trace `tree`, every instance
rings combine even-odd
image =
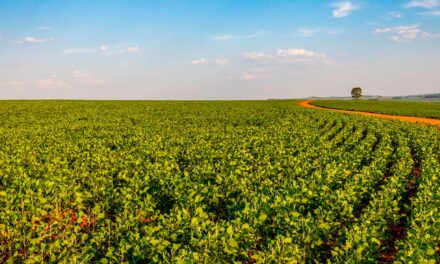
[[[358,98],[362,97],[362,89],[360,87],[356,87],[352,89],[351,92],[352,98],[356,99],[360,99]]]

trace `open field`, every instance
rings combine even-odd
[[[436,263],[440,257],[440,130],[414,124],[298,107],[295,101],[280,101],[61,101],[0,101],[0,262],[44,261],[57,262],[174,262],[301,263],[305,262],[362,263],[399,261],[409,263]]]
[[[406,122],[415,123],[421,125],[431,125],[436,127],[440,130],[440,119],[429,118],[421,117],[394,115],[377,113],[352,110],[347,110],[332,108],[318,106],[313,104],[314,101],[310,100],[303,100],[298,102],[299,106],[307,108],[318,109],[335,112],[349,114],[353,114],[365,116],[378,118],[385,119],[396,120]]]
[[[312,102],[313,105],[330,108],[360,111],[395,115],[399,115],[421,117],[433,118],[440,119],[440,102],[424,102],[402,101],[394,101],[372,100],[317,100]]]

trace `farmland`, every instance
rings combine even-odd
[[[378,113],[394,115],[399,115],[419,117],[423,117],[440,119],[440,102],[427,102],[405,101],[397,101],[375,100],[318,100],[311,103],[314,105],[323,107],[339,109],[360,111]]]
[[[210,263],[227,262],[250,263],[302,263],[306,262],[359,263],[389,262],[402,263],[437,263],[440,255],[440,132],[432,127],[298,107],[295,101],[277,101],[0,101],[0,262],[131,262]]]

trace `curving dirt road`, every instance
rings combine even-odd
[[[305,100],[299,102],[298,105],[304,107],[308,108],[321,109],[327,110],[344,113],[355,114],[369,116],[377,117],[382,118],[391,119],[409,122],[423,124],[427,124],[436,125],[440,130],[440,119],[423,118],[419,117],[401,116],[395,115],[391,115],[375,113],[364,112],[358,111],[344,110],[329,108],[321,107],[309,104],[314,100]]]

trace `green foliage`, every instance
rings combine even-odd
[[[3,101],[0,107],[0,262],[123,263],[145,262],[186,263],[305,263],[372,263],[380,261],[393,238],[391,227],[400,221],[402,208],[408,209],[407,236],[396,240],[395,260],[404,263],[431,263],[439,260],[440,230],[440,133],[429,127],[297,107],[293,101],[198,102],[92,101]],[[409,182],[417,182],[417,192],[407,201]],[[415,165],[420,167],[420,176],[416,178],[413,173]]]
[[[362,89],[360,87],[356,87],[352,89],[351,92],[352,98],[356,99],[360,99],[358,98],[362,97]]]
[[[369,100],[319,100],[311,102],[313,105],[331,108],[340,109],[362,111],[375,113],[379,113],[395,115],[402,115],[409,116],[433,118],[440,119],[440,102],[422,102],[400,101]]]

